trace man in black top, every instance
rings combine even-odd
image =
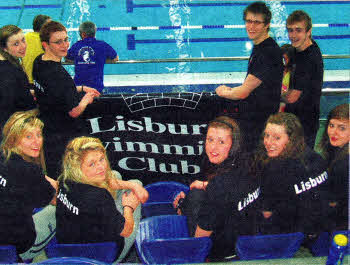
[[[304,129],[306,143],[310,148],[314,148],[315,139],[319,125],[320,101],[321,93],[323,82],[323,73],[324,67],[321,52],[315,41],[311,38],[312,26],[311,19],[308,14],[300,10],[298,10],[291,13],[287,19],[287,27],[288,35],[292,45],[296,48],[297,51],[295,59],[296,65],[296,70],[294,80],[294,88],[289,90],[283,97],[282,100],[287,103],[285,111],[295,114],[299,118]]]
[[[235,101],[227,112],[238,112],[238,119],[241,127],[245,133],[245,140],[247,148],[251,150],[256,147],[259,137],[263,130],[265,122],[270,115],[278,111],[279,105],[283,71],[282,54],[278,44],[270,37],[268,32],[270,27],[271,13],[267,6],[262,2],[254,2],[247,7],[244,11],[244,19],[248,36],[254,42],[254,47],[249,60],[247,75],[242,85],[235,87],[230,87],[223,85],[216,88],[216,92],[219,96]]]
[[[45,53],[37,57],[34,62],[33,71],[33,75],[36,95],[39,106],[41,118],[45,125],[43,130],[45,139],[45,157],[47,169],[47,173],[51,178],[56,179],[60,173],[60,162],[67,143],[71,139],[84,134],[83,125],[78,117],[83,113],[87,106],[93,102],[94,98],[98,96],[99,92],[92,88],[85,86],[80,86],[76,87],[73,80],[69,74],[61,64],[61,59],[66,56],[69,45],[66,28],[61,24],[54,21],[50,21],[43,26],[40,31],[40,37]]]

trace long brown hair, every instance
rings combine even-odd
[[[294,114],[290,113],[280,112],[281,113],[274,114],[269,117],[266,123],[265,128],[267,124],[273,124],[280,125],[284,127],[289,140],[285,148],[279,157],[273,158],[268,157],[264,144],[264,132],[262,133],[260,141],[256,151],[254,155],[254,161],[252,165],[252,173],[257,176],[259,173],[265,166],[268,163],[272,160],[279,159],[281,160],[290,158],[295,159],[299,159],[305,166],[304,156],[306,147],[304,137],[304,131],[302,126],[298,118]]]
[[[7,47],[7,42],[10,37],[17,34],[22,31],[20,28],[14,25],[7,25],[0,28],[0,54],[7,60],[17,67],[23,70],[19,59],[15,57],[6,51],[5,50]]]
[[[207,157],[206,153],[203,159],[201,168],[206,177],[210,180],[217,175],[219,175],[229,171],[236,164],[241,154],[242,146],[242,134],[238,124],[233,118],[226,116],[220,116],[209,122],[208,127],[208,131],[210,127],[211,128],[221,128],[225,129],[230,130],[232,139],[232,144],[229,152],[229,156],[222,163],[218,165],[210,163],[208,156]]]
[[[348,155],[349,151],[349,145],[347,144],[341,148],[337,148],[332,146],[330,142],[327,130],[331,119],[345,120],[349,120],[349,111],[350,103],[346,103],[339,105],[332,109],[328,115],[326,124],[325,125],[325,129],[322,136],[320,141],[317,146],[317,149],[324,158],[328,161],[330,171],[335,161],[339,160]]]

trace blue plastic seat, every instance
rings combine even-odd
[[[162,215],[168,215],[177,214],[172,204],[176,195],[182,191],[186,194],[189,190],[189,187],[181,183],[173,181],[165,181],[163,182],[156,182],[145,186],[145,188],[149,193],[149,198],[147,202],[142,205],[142,216],[145,217],[155,216]]]
[[[155,216],[143,219],[140,223],[139,230],[136,239],[136,248],[139,256],[143,263],[150,264],[165,264],[188,263],[195,263],[204,262],[208,254],[212,244],[210,237],[193,238],[188,235],[187,221],[185,216],[173,215],[162,215],[160,216]]]
[[[265,259],[284,258],[291,258],[298,250],[304,238],[304,234],[300,232],[295,233],[270,235],[244,236],[240,236],[237,241],[236,246],[237,254],[241,260]]]
[[[3,264],[13,263],[17,263],[17,258],[16,247],[12,245],[0,245],[0,263]]]
[[[36,263],[37,264],[81,264],[100,265],[107,265],[107,263],[91,259],[78,257],[60,257],[58,258],[53,258],[49,259]]]
[[[118,250],[118,245],[114,242],[93,243],[79,244],[63,244],[57,243],[56,237],[46,246],[46,253],[48,258],[65,257],[81,257],[89,259],[93,259],[107,263],[111,263],[115,261],[117,257],[116,257]]]
[[[327,256],[328,254],[331,241],[331,235],[327,232],[322,232],[318,237],[316,241],[312,244],[311,249],[311,251],[312,255],[317,257],[320,256]]]

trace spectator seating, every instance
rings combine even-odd
[[[107,265],[107,263],[104,263],[96,260],[78,257],[60,257],[58,258],[53,258],[45,260],[41,262],[35,263],[38,264],[80,264],[99,265]]]
[[[58,243],[55,237],[46,247],[46,253],[48,258],[65,257],[79,257],[97,260],[107,263],[111,263],[116,260],[116,256],[118,251],[118,247],[115,242],[92,243],[82,244],[62,244]]]
[[[186,193],[189,191],[189,187],[181,183],[173,181],[163,181],[161,182],[156,182],[145,186],[145,188],[149,193],[149,198],[147,202],[142,205],[142,216],[147,217],[161,215],[166,215],[177,214],[172,204],[176,195],[182,191]]]
[[[136,237],[136,248],[139,256],[142,262],[148,264],[165,264],[188,263],[195,263],[204,262],[208,254],[212,244],[211,239],[207,237],[196,238],[190,237],[189,238],[186,217],[177,215],[162,215],[145,218],[146,219],[141,220],[138,233]]]
[[[0,263],[3,264],[17,263],[17,258],[16,247],[12,245],[1,245],[0,248]]]
[[[295,233],[268,235],[242,236],[240,236],[237,241],[236,246],[237,254],[241,260],[265,259],[284,258],[289,258],[293,257],[295,253],[299,250],[301,244],[304,238],[304,234],[300,232]]]

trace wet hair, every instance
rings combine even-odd
[[[254,160],[252,168],[252,172],[256,175],[262,169],[263,169],[266,164],[272,160],[279,159],[281,160],[290,158],[295,159],[299,159],[306,167],[304,157],[306,146],[304,138],[304,131],[302,126],[298,118],[292,113],[280,112],[270,116],[267,121],[265,127],[266,128],[267,124],[273,124],[283,126],[288,137],[288,142],[285,148],[282,153],[278,157],[272,158],[268,157],[264,143],[264,136],[265,132],[262,133],[259,144],[256,151],[254,155]]]
[[[20,155],[24,160],[40,165],[44,170],[46,169],[45,164],[44,156],[43,147],[41,148],[40,153],[38,158],[30,157],[22,153],[18,147],[18,143],[20,142],[27,132],[32,130],[38,128],[42,131],[44,125],[42,121],[37,117],[38,113],[39,113],[37,109],[27,111],[23,111],[15,112],[8,120],[3,127],[1,147],[3,155],[6,161],[14,154]]]
[[[232,144],[229,152],[229,156],[223,162],[218,165],[214,164],[210,162],[208,157],[206,153],[203,159],[201,169],[202,167],[203,172],[209,180],[216,176],[224,173],[230,171],[232,167],[236,165],[242,151],[242,134],[238,124],[233,118],[226,116],[220,116],[209,122],[208,126],[208,130],[211,128],[221,128],[225,129],[230,130],[232,139]]]
[[[93,22],[89,21],[87,21],[80,24],[79,28],[80,36],[82,36],[82,33],[85,33],[87,37],[95,37],[96,31],[96,26]]]
[[[320,141],[317,146],[317,148],[323,157],[327,160],[329,164],[329,168],[331,168],[334,162],[338,160],[343,158],[343,156],[348,155],[348,153],[349,145],[347,144],[343,147],[341,148],[333,147],[330,142],[327,130],[328,127],[331,119],[346,120],[350,121],[349,120],[349,109],[350,105],[349,103],[346,103],[339,105],[334,108],[329,112],[325,126],[325,129],[322,136]]]
[[[297,10],[293,12],[288,16],[286,23],[287,27],[289,25],[291,25],[297,22],[305,22],[306,30],[307,31],[309,31],[312,27],[312,22],[311,18],[305,11],[301,10]]]
[[[283,55],[286,54],[289,59],[289,64],[284,66],[291,70],[294,64],[295,65],[296,48],[294,47],[290,44],[285,44],[281,46],[281,50]]]
[[[56,32],[64,31],[67,32],[66,28],[60,23],[55,21],[47,21],[49,22],[45,23],[44,24],[40,30],[40,38],[41,42],[45,42],[49,43],[51,35]]]
[[[22,67],[19,59],[12,55],[6,51],[4,50],[7,48],[7,44],[8,40],[11,36],[15,35],[22,31],[22,29],[21,29],[15,25],[7,25],[0,28],[0,53],[4,58],[17,67],[21,69],[22,69]]]
[[[45,15],[40,14],[36,16],[35,17],[33,21],[33,28],[34,32],[39,32],[42,27],[47,21],[48,19],[52,19],[50,18],[52,17]]]
[[[102,143],[98,138],[88,137],[83,136],[74,139],[70,141],[66,148],[63,159],[62,169],[62,173],[59,177],[58,180],[64,184],[67,190],[68,188],[65,182],[69,181],[78,183],[82,183],[91,185],[96,186],[95,184],[90,182],[84,175],[81,169],[81,165],[85,157],[89,152],[94,151],[98,151],[102,153],[105,157],[107,163],[106,180],[98,187],[107,189],[112,195],[114,191],[109,187],[108,180],[113,177],[113,173],[110,167],[109,161],[107,157],[106,151]]]
[[[270,23],[272,15],[270,10],[264,2],[260,1],[256,2],[255,2],[246,7],[243,13],[243,20],[246,20],[246,17],[248,13],[259,14],[263,15],[264,20],[264,24],[266,25]]]

